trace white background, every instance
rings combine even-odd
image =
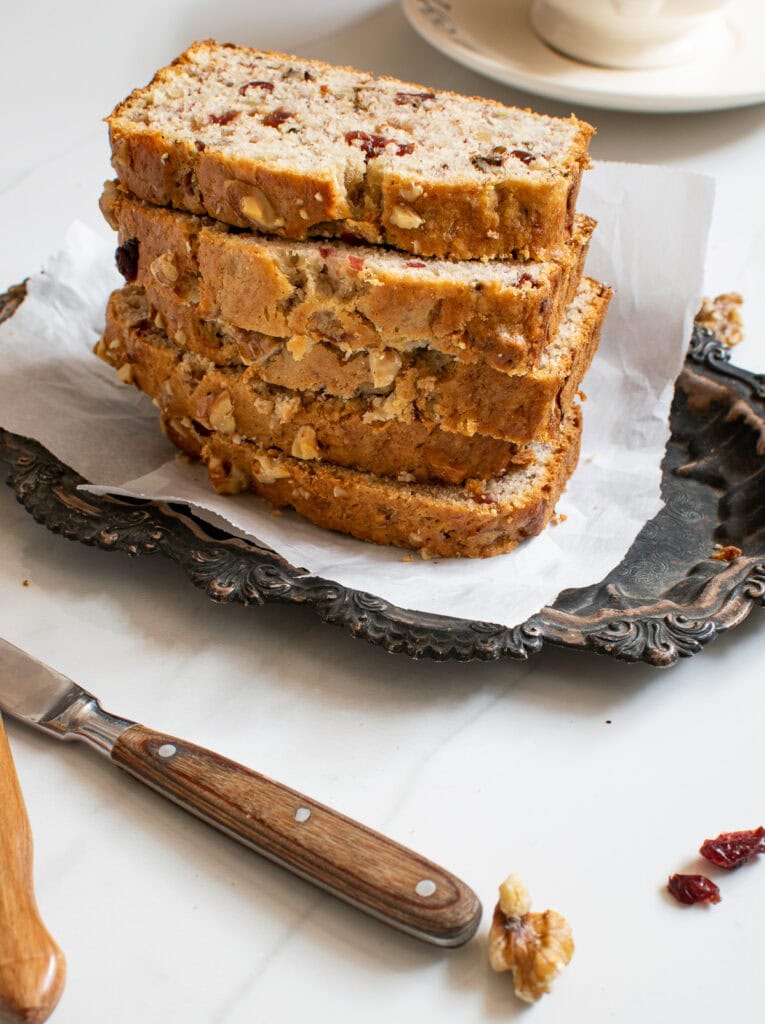
[[[762,611],[696,657],[666,672],[550,649],[526,664],[420,665],[352,641],[304,609],[218,607],[192,589],[174,566],[159,559],[134,560],[67,543],[38,527],[4,487],[0,492],[0,634],[97,691],[109,709],[219,750],[348,813],[441,862],[471,884],[485,903],[484,921],[475,940],[458,952],[432,950],[344,908],[189,818],[79,746],[66,746],[7,722],[35,837],[37,895],[44,917],[69,959],[68,986],[53,1020],[66,1024],[298,1022],[493,1021],[527,1013],[542,1024],[757,1019],[765,992],[762,970],[765,864],[754,864],[720,880],[723,902],[714,908],[681,908],[662,891],[668,873],[699,868],[693,852],[707,835],[765,823],[762,753]],[[102,182],[110,173],[103,116],[129,91],[197,38],[212,36],[267,48],[281,48],[555,113],[569,108],[512,91],[452,65],[413,35],[396,5],[354,2],[181,3],[113,5],[82,2],[14,5],[4,13],[0,52],[3,142],[0,148],[0,287],[35,271],[77,217],[109,236],[95,205]],[[765,217],[761,184],[765,162],[765,106],[706,115],[650,116],[575,110],[598,126],[594,157],[660,163],[713,174],[719,190],[708,265],[707,291],[741,290],[749,336],[734,357],[749,368],[765,369]],[[511,869],[525,876],[539,909],[552,905],[571,920],[578,951],[553,993],[530,1012],[515,1001],[509,979],[489,974],[484,943],[497,885]]]

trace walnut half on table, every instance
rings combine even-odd
[[[489,959],[492,969],[498,972],[512,971],[516,995],[525,1002],[532,1003],[551,990],[555,978],[570,961],[574,951],[574,941],[570,926],[562,915],[550,910],[541,913],[531,912],[531,898],[525,885],[518,875],[511,875],[499,886],[500,899],[495,909],[489,936]]]

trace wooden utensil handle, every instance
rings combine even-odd
[[[176,738],[136,725],[121,734],[113,749],[112,759],[144,782],[188,810],[249,847],[331,893],[398,928],[436,945],[457,946],[469,940],[476,928],[482,911],[477,897],[464,883],[433,863],[356,822],[288,788],[219,755]]]
[[[64,956],[47,931],[40,917],[34,895],[32,869],[32,837],[24,803],[4,729],[0,718],[0,1020],[6,1024],[40,1024],[47,1019],[59,1000],[65,981],[66,970]]]

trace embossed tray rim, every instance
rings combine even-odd
[[[0,429],[0,459],[9,466],[8,483],[29,513],[47,529],[78,542],[136,555],[162,553],[180,565],[192,583],[216,601],[258,605],[268,601],[308,604],[325,622],[341,626],[353,636],[409,657],[442,660],[494,660],[504,656],[524,659],[547,643],[574,649],[586,649],[624,661],[642,661],[662,668],[701,651],[715,636],[740,624],[756,604],[765,604],[765,550],[739,557],[724,567],[709,560],[687,565],[686,577],[699,574],[702,580],[689,601],[676,601],[667,590],[631,604],[619,587],[605,587],[607,602],[597,596],[604,583],[561,593],[554,602],[514,628],[404,609],[374,596],[308,574],[258,542],[234,537],[206,523],[183,506],[87,494],[76,489],[85,481],[38,443]],[[686,361],[686,372],[700,374],[725,388],[765,423],[765,377],[730,364],[730,350],[706,331],[696,327]],[[13,315],[25,296],[25,287],[19,284],[0,296],[0,322]],[[647,529],[662,519],[664,509],[645,528],[615,571],[627,564]],[[663,491],[682,487],[664,462]],[[596,601],[588,613],[569,608],[579,599]]]

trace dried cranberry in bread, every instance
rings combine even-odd
[[[593,128],[574,117],[556,118],[328,64],[209,41],[195,44],[115,108],[109,119],[113,165],[121,181],[136,195],[151,202],[211,216],[226,223],[295,238],[348,232],[413,253],[463,259],[533,255],[557,252],[571,232],[578,189]]]

